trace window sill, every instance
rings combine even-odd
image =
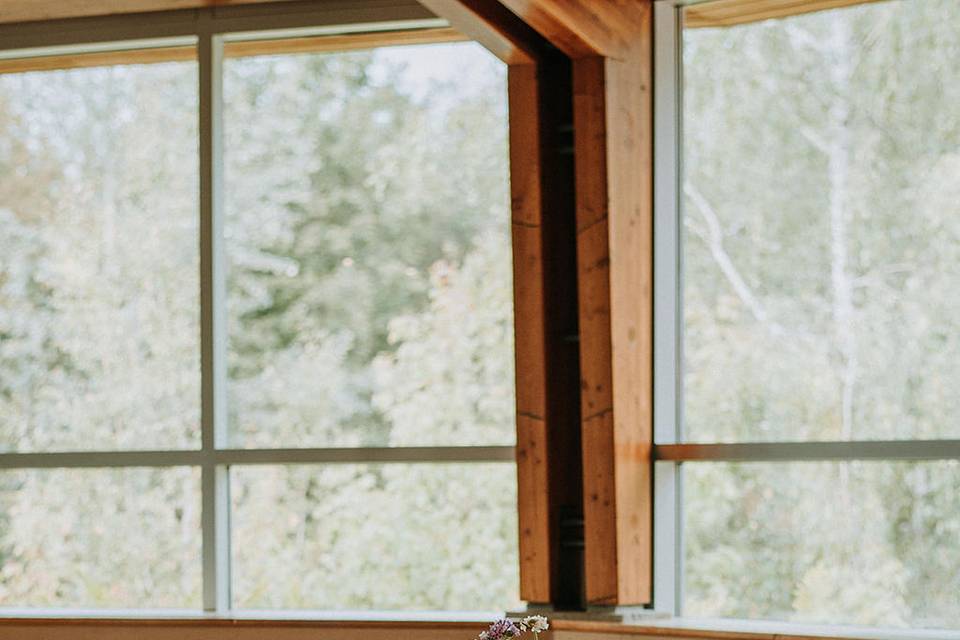
[[[332,629],[442,629],[472,632],[503,614],[475,612],[319,611],[246,611],[227,614],[210,614],[189,610],[165,609],[137,610],[29,609],[0,609],[0,628],[25,624],[48,626],[121,627],[138,626],[151,627],[254,628],[260,627]],[[735,620],[678,618],[653,619],[641,625],[555,618],[551,620],[551,628],[564,634],[589,633],[592,637],[601,636],[688,640],[959,640],[960,632],[955,631],[892,629]]]
[[[33,608],[0,608],[0,626],[23,623],[60,624],[67,622],[90,626],[142,624],[148,626],[278,626],[283,627],[378,626],[473,627],[490,623],[502,614],[491,612],[364,611],[310,610],[294,611],[272,610],[268,611],[252,610],[222,614],[185,609],[55,609]]]
[[[921,630],[859,627],[840,625],[819,625],[777,622],[719,619],[666,618],[651,620],[647,623],[619,624],[615,623],[566,620],[552,620],[552,627],[558,630],[616,634],[627,636],[654,636],[658,639],[677,638],[703,640],[959,640],[960,632],[944,630]]]

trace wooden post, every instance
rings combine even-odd
[[[573,59],[581,403],[585,545],[585,585],[589,605],[638,605],[650,603],[652,587],[652,229],[652,3],[648,0],[629,2],[586,0],[501,0],[507,6]]]
[[[572,107],[569,62],[558,60],[537,65],[512,65],[509,70],[511,127],[511,181],[513,216],[515,322],[517,342],[517,452],[519,491],[521,596],[525,601],[575,607],[581,603],[580,554],[574,540],[565,540],[563,533],[572,529],[577,537],[582,516],[578,376],[576,282],[573,194],[573,158],[563,143],[564,132],[569,130]]]
[[[551,589],[550,555],[552,548],[550,531],[549,478],[547,435],[547,382],[544,274],[545,270],[541,220],[542,202],[540,163],[537,158],[540,149],[539,90],[536,65],[510,65],[508,73],[509,93],[513,260],[514,264],[514,309],[515,319],[518,501],[521,599],[534,602],[549,602]]]
[[[574,62],[577,185],[577,238],[580,292],[581,355],[587,599],[590,604],[615,605],[650,603],[652,578],[652,201],[652,128],[645,125],[650,109],[648,83],[641,82],[631,62],[604,58],[581,58]]]

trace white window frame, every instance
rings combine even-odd
[[[684,548],[683,535],[683,465],[703,462],[930,461],[960,459],[960,439],[873,441],[750,442],[734,443],[693,443],[685,442],[683,412],[683,244],[681,187],[683,176],[683,106],[682,7],[698,0],[654,0],[654,288],[654,546],[654,610],[674,616],[683,617]],[[764,629],[776,627],[781,633],[807,628],[800,624],[760,621]],[[946,637],[935,631],[912,631],[903,637]],[[734,628],[755,628],[758,621],[737,621]],[[730,624],[711,620],[710,626],[730,628]]]
[[[162,467],[192,467],[201,469],[201,503],[203,612],[220,615],[232,614],[230,532],[230,466],[235,465],[491,463],[515,462],[515,446],[460,446],[240,449],[229,446],[227,417],[226,320],[226,289],[223,223],[223,43],[230,41],[421,29],[449,26],[414,0],[325,0],[263,5],[229,6],[134,15],[49,21],[19,25],[0,25],[0,59],[196,44],[199,76],[199,225],[201,344],[201,448],[192,450],[106,451],[0,453],[0,471],[15,469]]]
[[[654,5],[654,264],[654,443],[660,446],[682,442],[682,273],[679,217],[682,149],[681,129],[682,113],[682,35],[681,30],[682,8],[674,1],[657,0]],[[653,608],[672,617],[681,615],[683,598],[682,475],[680,462],[659,462],[654,457],[653,564]]]

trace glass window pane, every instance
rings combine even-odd
[[[426,464],[232,467],[234,583],[235,606],[245,609],[337,609],[499,611],[518,606],[518,573],[515,465],[508,463],[462,465]]]
[[[0,75],[0,299],[0,451],[162,448],[193,447],[199,445],[199,348],[197,186],[197,63],[169,62]]]
[[[197,608],[201,607],[200,506],[199,472],[190,468],[162,469],[30,470],[0,472],[0,607],[147,608]]]
[[[840,463],[688,463],[683,466],[685,501],[685,615],[700,617],[760,618],[802,622],[922,628],[960,628],[960,546],[960,461],[918,463],[854,462]]]
[[[505,67],[477,44],[461,43],[387,48],[347,53],[261,56],[227,59],[225,69],[227,193],[226,236],[228,258],[230,418],[232,443],[242,446],[373,446],[513,444],[514,390]]]
[[[687,29],[684,33],[684,285],[686,429],[695,441],[939,438],[960,437],[960,313],[960,177],[960,67],[960,4],[952,0],[888,1],[727,28]]]

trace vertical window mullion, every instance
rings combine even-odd
[[[678,443],[682,437],[682,297],[680,235],[680,150],[681,94],[680,9],[667,3],[655,3],[654,30],[655,51],[654,102],[655,133],[654,146],[654,290],[654,439],[657,444]],[[670,615],[679,615],[681,606],[682,572],[682,479],[679,464],[674,462],[656,462],[654,474],[654,608]]]
[[[201,284],[202,437],[204,457],[202,472],[203,580],[203,599],[205,611],[222,613],[230,610],[230,524],[229,471],[226,466],[217,466],[214,456],[216,450],[227,446],[226,393],[225,263],[223,251],[223,189],[222,38],[213,32],[210,14],[204,11],[201,15],[198,47],[200,92],[199,107]]]

